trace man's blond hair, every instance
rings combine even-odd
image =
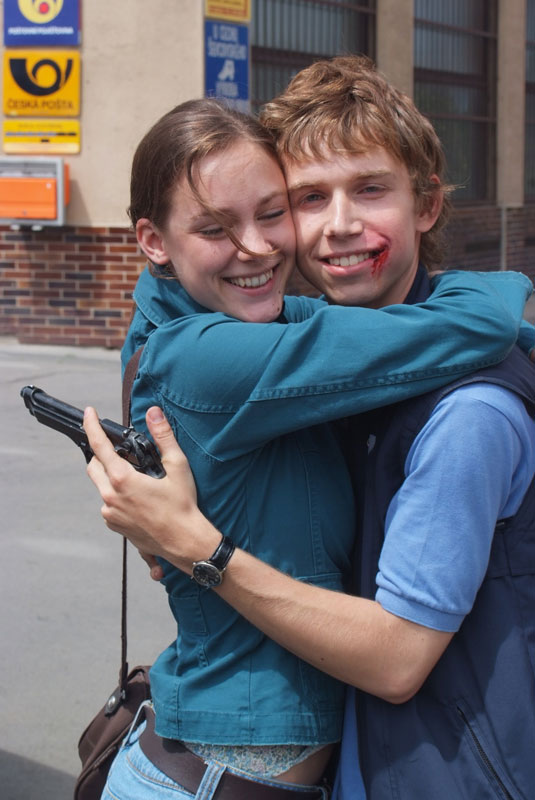
[[[420,258],[426,266],[439,264],[443,257],[442,231],[449,214],[450,206],[448,195],[452,187],[444,185],[445,159],[440,141],[432,125],[418,110],[411,99],[393,86],[374,66],[371,60],[362,56],[344,56],[317,62],[299,72],[292,80],[285,91],[264,107],[260,116],[261,122],[275,137],[278,152],[282,161],[300,161],[325,158],[325,150],[347,153],[363,153],[375,146],[381,146],[408,169],[418,212],[430,208],[439,191],[444,192],[444,203],[436,223],[430,231],[421,235]],[[431,176],[438,176],[439,184]]]

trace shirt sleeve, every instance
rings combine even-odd
[[[526,320],[522,320],[517,341],[518,346],[528,355],[534,360],[535,346],[535,326],[534,326]]]
[[[435,291],[424,304],[391,306],[382,310],[323,306],[303,322],[283,324],[244,323],[218,313],[192,315],[172,322],[150,334],[142,359],[132,408],[134,423],[143,421],[144,411],[151,402],[161,403],[171,417],[178,418],[189,436],[211,456],[228,459],[253,450],[280,435],[418,395],[445,384],[454,378],[503,359],[516,339],[526,297],[532,284],[520,273],[496,273],[483,280],[477,273],[449,272],[439,276]]]
[[[389,505],[386,521],[386,535],[379,563],[376,599],[387,611],[422,625],[442,631],[455,632],[471,608],[487,569],[496,520],[516,513],[535,471],[535,425],[518,396],[499,386],[481,383],[464,386],[446,396],[435,408],[432,415],[413,443],[405,464],[406,480]]]

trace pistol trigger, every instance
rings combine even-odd
[[[79,443],[80,448],[82,451],[86,461],[89,464],[94,454],[92,450],[87,441],[83,441]]]

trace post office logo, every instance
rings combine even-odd
[[[80,111],[80,56],[78,51],[70,50],[12,50],[4,52],[4,113],[9,116],[78,116]]]
[[[67,59],[63,67],[56,60],[45,58],[37,61],[29,71],[28,59],[11,57],[10,62],[10,68],[12,77],[16,84],[26,93],[36,96],[47,96],[55,93],[64,86],[71,74],[73,64],[72,59]]]
[[[18,0],[18,6],[22,15],[31,22],[36,23],[45,24],[56,18],[62,9],[64,0]]]

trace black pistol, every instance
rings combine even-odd
[[[39,388],[29,384],[21,389],[21,395],[28,410],[41,423],[66,435],[80,447],[88,463],[92,459],[93,453],[83,427],[83,412],[47,394]],[[139,471],[156,478],[164,477],[166,473],[161,462],[155,445],[143,434],[104,418],[100,423],[104,431],[112,443],[117,453],[128,461]]]

